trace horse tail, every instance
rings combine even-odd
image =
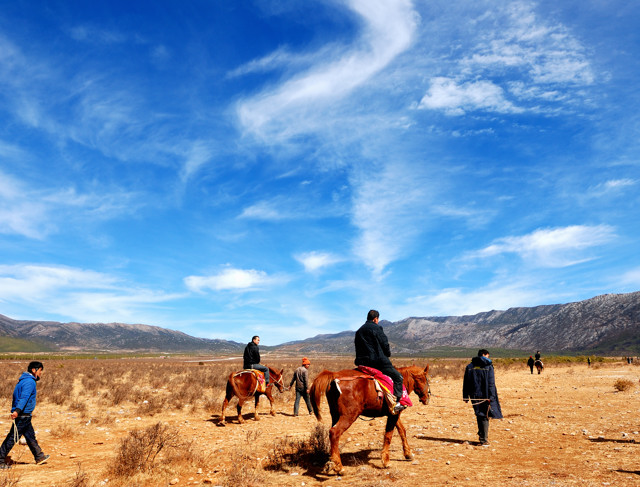
[[[317,420],[321,421],[322,419],[319,407],[321,403],[323,394],[326,394],[332,381],[335,377],[335,373],[324,369],[314,380],[310,390],[310,397],[313,410]]]

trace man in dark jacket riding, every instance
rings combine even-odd
[[[245,348],[243,356],[244,364],[244,369],[254,369],[262,371],[264,373],[265,381],[265,385],[268,385],[270,380],[268,367],[267,367],[259,363],[261,359],[259,350],[260,336],[254,336],[251,342],[249,342]]]
[[[355,335],[355,346],[356,354],[355,365],[362,365],[380,370],[384,374],[390,377],[393,382],[393,393],[396,398],[396,404],[393,412],[396,414],[407,407],[399,403],[402,396],[403,386],[403,378],[399,371],[394,368],[389,358],[391,354],[388,340],[381,325],[378,324],[379,320],[379,312],[376,310],[370,310],[367,316],[367,320],[357,331]]]
[[[503,418],[496,388],[494,369],[487,350],[481,349],[476,357],[473,357],[471,363],[467,365],[464,376],[463,387],[463,398],[466,403],[471,399],[476,416],[478,427],[479,445],[488,445],[489,418],[501,419]]]

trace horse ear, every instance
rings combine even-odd
[[[282,375],[284,370],[284,368],[282,368],[279,374]]]
[[[429,366],[429,364],[427,364],[424,370],[424,372],[428,374]]]

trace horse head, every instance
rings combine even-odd
[[[429,365],[427,365],[424,370],[422,370],[416,366],[416,372],[412,372],[413,382],[413,390],[418,396],[421,402],[426,406],[429,402],[431,393],[430,388],[428,373]]]
[[[269,366],[270,376],[270,384],[275,384],[277,388],[280,393],[284,393],[285,389],[283,379],[283,373],[284,369],[281,369],[279,372]]]

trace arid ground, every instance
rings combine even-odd
[[[267,397],[260,399],[258,423],[252,419],[253,403],[244,404],[246,424],[238,425],[234,399],[227,411],[227,426],[216,424],[228,374],[239,368],[240,362],[202,359],[44,360],[45,373],[39,387],[38,405],[33,420],[40,445],[51,457],[47,464],[36,466],[27,447],[19,444],[11,451],[12,470],[0,472],[0,486],[49,486],[276,485],[281,486],[492,485],[623,486],[640,484],[640,367],[623,363],[570,364],[548,363],[542,374],[531,374],[525,364],[496,362],[496,380],[505,419],[490,424],[490,446],[476,446],[476,424],[471,407],[460,400],[463,360],[433,361],[430,405],[424,406],[412,395],[415,405],[401,414],[415,458],[405,461],[397,434],[391,444],[391,468],[382,469],[380,454],[385,419],[360,419],[345,433],[341,447],[345,473],[342,477],[323,475],[322,431],[302,403],[300,417],[292,416],[294,392],[275,393],[277,414],[270,417]],[[0,416],[2,437],[9,431],[10,399],[14,384],[28,361],[4,361],[2,365],[0,398],[6,413]],[[312,378],[324,368],[349,368],[349,360],[312,359]],[[273,358],[265,363],[285,368],[285,386],[299,361]],[[425,365],[427,360],[398,360],[396,365]],[[329,428],[328,408],[323,400],[324,424]]]

